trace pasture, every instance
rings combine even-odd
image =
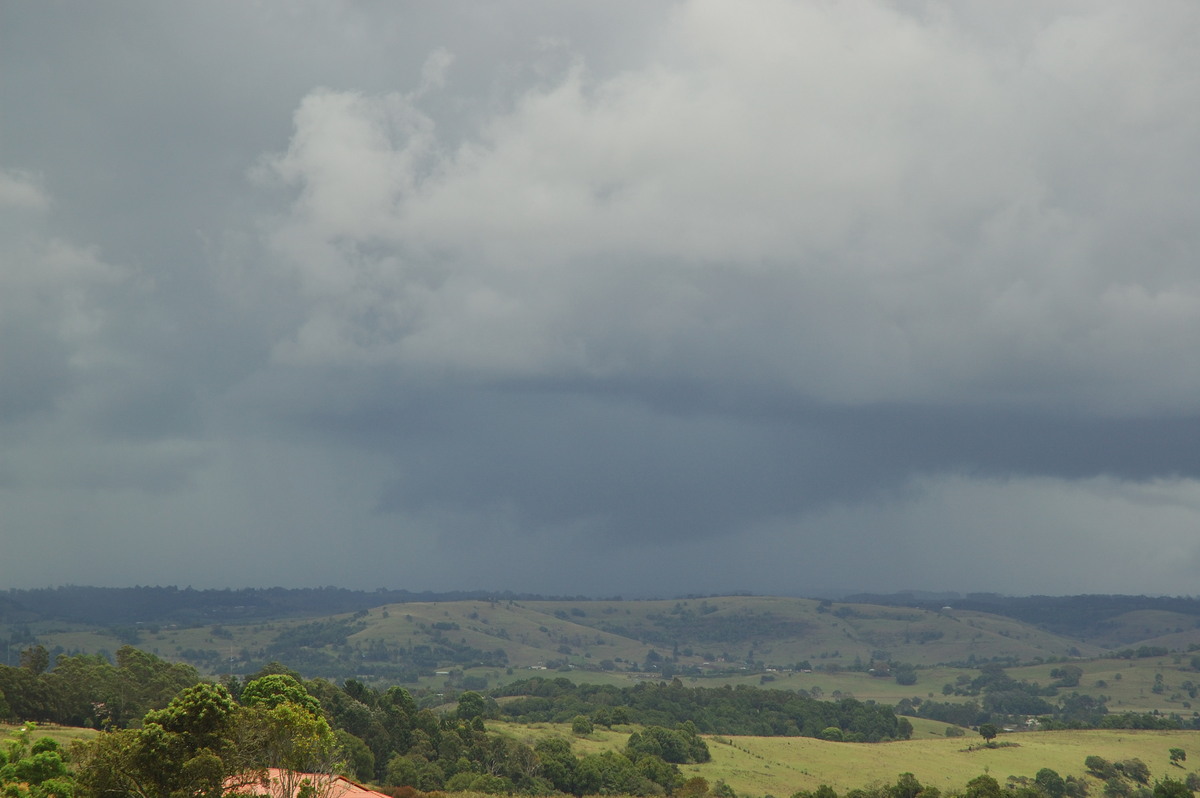
[[[913,740],[874,744],[833,743],[810,738],[705,736],[713,760],[705,764],[680,766],[685,777],[701,776],[712,784],[722,779],[741,796],[785,796],[826,784],[841,793],[854,788],[894,783],[899,774],[911,771],[922,784],[938,787],[944,793],[961,788],[974,777],[987,773],[1002,783],[1010,776],[1032,778],[1045,766],[1062,774],[1085,778],[1096,796],[1102,794],[1102,784],[1085,773],[1084,760],[1091,754],[1113,761],[1137,758],[1147,763],[1154,779],[1170,776],[1181,779],[1190,769],[1170,764],[1169,748],[1182,748],[1194,757],[1200,757],[1200,733],[1192,731],[1146,731],[1098,730],[1001,734],[996,748],[986,747],[976,733],[948,739],[941,724],[917,721]],[[584,738],[571,735],[569,725],[489,723],[489,727],[531,744],[548,735],[570,739],[577,755],[623,748],[633,727],[602,728]]]

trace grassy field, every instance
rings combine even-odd
[[[55,725],[37,725],[31,736],[31,741],[46,737],[56,740],[61,745],[66,746],[72,741],[78,739],[89,739],[100,733],[92,729],[59,726]],[[14,734],[22,729],[22,725],[0,723],[0,745]]]
[[[1113,659],[1109,658],[1071,662],[1084,671],[1078,687],[1067,689],[1090,694],[1103,694],[1109,698],[1109,712],[1147,712],[1156,711],[1191,716],[1196,713],[1191,704],[1200,709],[1200,700],[1190,698],[1188,682],[1193,690],[1200,686],[1200,674],[1190,667],[1191,654],[1175,654],[1162,657],[1138,659]],[[1059,665],[1048,664],[1009,669],[1007,673],[1014,678],[1049,684],[1053,682],[1050,671]],[[1154,692],[1156,677],[1162,675],[1162,692]]]
[[[823,783],[842,791],[856,786],[893,782],[898,774],[911,771],[921,782],[945,791],[958,788],[977,775],[988,773],[1002,782],[1009,776],[1033,777],[1040,768],[1051,767],[1063,775],[1085,776],[1084,759],[1093,754],[1112,760],[1141,758],[1156,777],[1169,774],[1177,777],[1185,771],[1169,764],[1168,748],[1195,745],[1195,732],[1122,732],[1088,731],[1031,733],[1003,736],[1000,741],[1016,745],[993,748],[979,747],[979,737],[929,738],[874,745],[840,744],[802,738],[719,738],[728,742],[709,742],[714,762],[704,766],[687,766],[684,771],[710,779],[723,778],[740,793],[786,795],[799,789],[811,789]]]
[[[741,796],[773,795],[782,798],[826,783],[841,792],[855,787],[891,783],[903,772],[912,772],[921,783],[938,787],[944,792],[961,787],[977,775],[988,773],[1002,783],[1010,776],[1031,778],[1043,767],[1090,780],[1096,795],[1103,787],[1085,773],[1084,758],[1094,754],[1111,761],[1138,758],[1147,763],[1155,779],[1168,775],[1180,779],[1187,771],[1169,763],[1169,748],[1182,748],[1195,756],[1200,735],[1195,732],[1105,731],[1040,732],[1002,735],[996,748],[984,747],[976,734],[946,739],[943,724],[917,721],[913,740],[878,744],[844,744],[807,738],[707,736],[712,761],[701,765],[685,765],[681,769],[687,777],[700,776],[712,783],[723,779]],[[489,727],[531,744],[548,735],[570,739],[577,755],[624,747],[632,728],[599,729],[586,737],[572,736],[568,725],[490,723]]]

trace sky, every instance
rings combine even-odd
[[[383,2],[379,0],[119,0],[104,3],[50,1],[0,4],[0,587],[171,585],[508,590],[563,595],[791,594],[918,589],[1037,594],[1112,593],[1200,594],[1200,6],[1191,0],[968,3],[933,0]]]

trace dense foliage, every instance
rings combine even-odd
[[[106,726],[122,727],[139,718],[148,710],[162,707],[181,690],[202,680],[199,674],[192,666],[169,662],[129,646],[123,647],[115,654],[115,665],[100,655],[59,656],[53,670],[49,670],[49,655],[42,646],[34,646],[23,653],[21,667],[0,666],[0,719],[54,723],[98,728]]]
[[[689,721],[702,733],[740,735],[817,737],[830,726],[842,730],[845,741],[864,742],[909,738],[912,726],[890,707],[846,697],[837,701],[819,701],[791,691],[761,689],[749,687],[689,688],[676,679],[669,683],[642,683],[632,687],[577,685],[564,678],[548,679],[536,678],[510,684],[493,692],[496,696],[515,697],[500,708],[504,718],[526,722],[545,721],[566,722],[583,713],[602,725],[624,722],[671,727]]]
[[[36,739],[32,724],[18,731],[0,751],[0,793],[9,798],[170,798],[228,795],[236,786],[256,784],[267,768],[280,768],[298,781],[285,792],[323,798],[319,784],[302,788],[303,775],[343,772],[414,798],[422,791],[459,791],[496,794],[671,795],[681,798],[739,798],[723,781],[710,787],[702,777],[685,781],[677,765],[709,761],[709,751],[695,722],[644,726],[630,734],[623,750],[576,755],[567,737],[546,737],[532,746],[485,728],[484,720],[501,714],[495,698],[468,691],[440,714],[419,707],[407,690],[397,687],[380,692],[351,679],[340,686],[321,679],[307,681],[278,665],[249,678],[220,684],[196,682],[179,691],[160,708],[150,708],[128,728],[119,728],[108,715],[107,730],[91,741],[75,743],[68,757],[51,738]],[[677,683],[643,684],[631,689],[575,687],[567,681],[538,679],[526,683],[517,701],[542,701],[544,706],[605,707],[593,714],[610,722],[640,713],[705,710],[730,720],[739,712],[786,713],[777,691],[755,689],[688,689]],[[1083,763],[1089,775],[1103,784],[1103,798],[1190,798],[1200,783],[1198,775],[1153,781],[1149,766],[1135,758],[1112,761],[1091,754]],[[1087,781],[1043,768],[1034,778],[1010,777],[1005,785],[985,773],[945,798],[1088,798]],[[903,773],[894,783],[849,790],[841,798],[943,798],[938,788],[921,784],[912,773]],[[123,668],[140,667],[146,676],[169,673],[170,665],[138,652],[125,652]],[[860,734],[832,723],[818,732],[824,739],[841,740]],[[830,704],[852,720],[875,705],[841,702]],[[791,798],[840,798],[834,789],[824,786]],[[591,715],[577,714],[572,725],[576,734],[591,734]],[[1188,758],[1185,749],[1172,748],[1169,761],[1178,768]],[[24,669],[31,673],[43,664],[35,651]],[[999,730],[985,722],[978,731],[988,740]]]

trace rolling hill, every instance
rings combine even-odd
[[[375,683],[434,684],[479,688],[518,678],[528,669],[554,671],[577,680],[625,682],[637,678],[717,678],[730,683],[780,682],[775,686],[847,692],[893,702],[912,695],[936,692],[970,668],[992,661],[1032,667],[1068,659],[1090,661],[1122,648],[1149,646],[1156,652],[1185,652],[1200,646],[1200,633],[1192,616],[1175,610],[1136,608],[1089,621],[1087,631],[1104,636],[1088,639],[1057,633],[1010,616],[950,606],[931,608],[778,597],[736,596],[647,601],[484,598],[393,602],[329,615],[302,612],[312,593],[302,602],[277,601],[281,616],[265,616],[271,604],[231,605],[228,599],[204,609],[178,608],[164,620],[128,621],[109,626],[75,619],[83,616],[39,617],[25,610],[21,622],[1,625],[10,662],[26,646],[39,642],[56,653],[109,651],[129,643],[167,658],[186,661],[211,674],[253,672],[271,660],[282,662],[306,675],[340,679],[352,677]],[[887,675],[889,664],[906,663],[919,669],[916,687],[870,675]],[[341,607],[363,598],[335,591],[330,594]],[[1189,668],[1190,655],[1168,667]],[[1104,679],[1097,675],[1081,685],[1084,690]],[[1158,693],[1140,705],[1159,705]]]

